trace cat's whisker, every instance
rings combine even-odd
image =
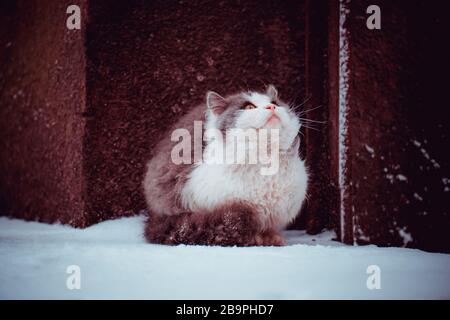
[[[321,131],[319,129],[314,127],[310,125],[302,124],[303,127],[309,129],[317,131]]]
[[[322,105],[315,107],[310,109],[304,110],[301,111],[299,115],[300,116],[312,111],[313,111],[322,107],[324,106]]]
[[[302,92],[298,91],[297,92],[290,102],[290,104],[294,104],[294,101],[297,101],[298,98],[301,93]]]
[[[309,194],[305,194],[305,200],[307,203],[310,199],[310,195]]]
[[[312,97],[312,95],[310,95],[310,96],[306,98],[303,102],[297,105],[293,106],[293,110],[296,110],[306,104]]]
[[[316,123],[322,124],[326,123],[326,121],[322,121],[310,119],[303,118],[299,117],[300,120],[302,121]]]
[[[299,133],[304,137],[306,136],[304,134],[300,129]]]
[[[314,127],[318,125],[322,125],[320,123],[316,123],[307,121],[302,121],[301,119],[300,123]]]

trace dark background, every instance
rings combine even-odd
[[[342,199],[339,190],[339,116],[339,1],[255,1],[95,1],[5,0],[0,6],[0,214],[49,222],[61,221],[80,228],[103,220],[138,213],[145,208],[141,185],[145,163],[152,154],[152,148],[168,127],[190,108],[203,101],[207,89],[226,94],[243,89],[260,89],[270,82],[277,86],[282,97],[296,104],[303,103],[310,119],[325,122],[316,126],[317,130],[304,130],[303,152],[311,173],[310,199],[292,228],[305,228],[313,234],[327,227],[334,228],[342,242],[415,247],[436,251],[450,251],[448,124],[446,108],[449,67],[447,6],[445,1],[343,1],[350,10],[345,24],[349,41],[349,90],[346,177],[347,191]],[[82,30],[66,29],[66,7],[77,3],[82,9]],[[381,7],[382,30],[368,30],[366,8],[373,3]]]

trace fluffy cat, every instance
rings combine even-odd
[[[218,245],[228,246],[283,245],[284,241],[280,233],[298,214],[306,195],[307,183],[307,174],[305,166],[298,154],[300,121],[289,105],[280,100],[276,88],[270,84],[265,92],[243,92],[223,97],[213,91],[206,94],[206,103],[195,108],[179,120],[171,130],[182,128],[188,129],[190,136],[194,136],[194,121],[203,121],[204,129],[214,129],[225,134],[233,129],[277,129],[278,157],[278,165],[276,174],[261,175],[262,163],[213,163],[206,161],[212,155],[211,150],[220,147],[227,149],[228,139],[221,140],[206,135],[203,144],[196,144],[191,151],[191,156],[198,154],[203,155],[203,160],[190,164],[173,164],[172,151],[177,142],[172,142],[170,133],[157,146],[153,158],[148,162],[143,187],[150,214],[145,227],[145,235],[148,241],[152,243]],[[258,139],[257,144],[263,143]]]

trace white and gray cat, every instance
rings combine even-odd
[[[196,107],[180,119],[170,131],[184,127],[194,137],[194,121],[203,121],[205,129],[217,129],[224,133],[231,129],[278,129],[279,156],[277,173],[263,176],[260,171],[261,163],[244,163],[234,164],[205,161],[211,154],[210,150],[227,144],[227,140],[205,138],[203,144],[196,144],[191,151],[192,155],[197,152],[203,155],[203,160],[190,164],[174,164],[171,156],[173,147],[178,143],[171,141],[171,133],[157,145],[153,158],[148,162],[143,186],[150,214],[145,229],[145,236],[149,242],[169,244],[194,244],[231,246],[274,245],[284,245],[284,240],[279,232],[284,228],[298,215],[306,195],[308,177],[305,166],[298,154],[300,121],[290,106],[279,99],[277,89],[270,84],[265,92],[243,92],[223,97],[214,92],[207,92],[206,103]]]

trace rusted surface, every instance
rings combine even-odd
[[[301,117],[308,119],[303,121],[305,125],[303,144],[309,175],[308,198],[295,226],[305,228],[311,233],[319,233],[323,228],[337,226],[335,217],[339,206],[339,202],[337,186],[337,178],[334,174],[334,166],[337,160],[331,152],[331,145],[335,143],[332,124],[336,124],[334,120],[328,92],[329,85],[328,48],[329,39],[333,34],[328,32],[332,7],[327,2],[305,1],[305,97],[302,103],[303,105]]]
[[[397,2],[391,1],[378,1],[382,14],[382,30],[368,30],[365,25],[366,9],[372,3],[368,1],[351,1],[349,19],[347,26],[350,33],[350,78],[349,151],[351,159],[349,188],[352,198],[353,239],[359,243],[415,247],[432,250],[449,250],[450,234],[448,173],[450,164],[448,150],[449,143],[447,113],[447,79],[449,72],[449,47],[442,44],[442,32],[447,29],[446,15],[448,11],[444,2],[430,4],[426,1]]]
[[[325,161],[329,161],[328,166],[328,170],[326,173],[328,180],[327,188],[321,189],[324,197],[329,197],[328,202],[328,223],[336,232],[338,239],[342,239],[340,232],[340,212],[341,208],[339,184],[339,147],[338,145],[339,127],[339,31],[339,1],[333,0],[328,2],[327,35],[327,53],[326,55],[327,59],[326,63],[327,67],[326,82],[324,95],[328,96],[326,108],[328,122],[326,124],[329,150]]]
[[[88,83],[88,108],[87,131],[84,144],[84,156],[86,160],[86,178],[88,182],[88,207],[91,222],[138,212],[146,207],[143,198],[141,186],[146,162],[152,154],[152,148],[174,121],[204,99],[207,90],[214,90],[223,94],[250,88],[261,88],[265,84],[273,83],[278,87],[282,97],[300,102],[304,99],[304,27],[302,2],[290,1],[279,3],[255,0],[242,2],[236,1],[196,1],[192,2],[142,1],[115,2],[109,1],[92,1],[89,8],[90,20],[87,32]]]
[[[82,169],[82,139],[84,132],[84,120],[81,116],[85,102],[85,58],[82,33],[67,30],[65,22],[67,4],[62,1],[15,1],[8,0],[0,2],[0,178],[0,209],[2,214],[29,219],[36,219],[48,222],[59,221],[77,226],[84,226],[83,174]],[[72,3],[84,5],[85,1],[72,1]]]

